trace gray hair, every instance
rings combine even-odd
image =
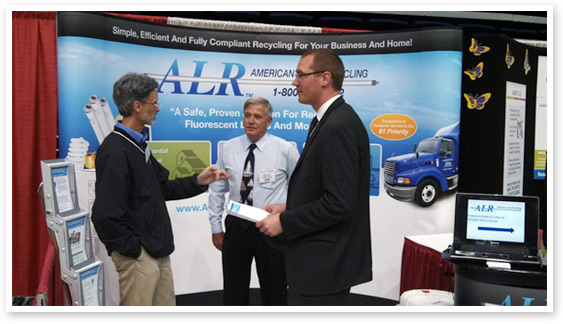
[[[252,105],[263,105],[265,108],[265,112],[267,117],[272,117],[273,111],[272,105],[269,102],[269,101],[264,98],[260,97],[252,97],[245,101],[243,109],[244,110],[247,106]]]
[[[158,83],[153,78],[143,74],[132,73],[131,72],[124,75],[118,80],[115,83],[113,89],[113,99],[118,108],[120,114],[125,117],[130,116],[132,112],[132,106],[135,101],[141,101],[149,97],[150,93],[158,88]]]

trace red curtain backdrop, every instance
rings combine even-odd
[[[38,187],[42,180],[40,165],[40,160],[56,159],[57,137],[57,97],[56,18],[55,12],[12,12],[12,19],[12,143],[13,147],[12,160],[12,296],[34,296],[39,283],[40,274],[50,240],[45,220],[45,216],[37,192]],[[63,287],[58,266],[54,275],[60,279],[55,280],[56,290],[62,291]],[[54,296],[48,296],[50,304],[55,304]]]
[[[428,247],[415,242],[405,237],[402,256],[400,290],[401,295],[403,292],[415,289],[431,289],[454,292],[454,268],[453,264],[447,261],[442,257],[441,253]]]
[[[130,14],[124,14],[118,13],[106,12],[106,14],[117,16],[119,17],[132,19],[149,22],[155,23],[166,24],[168,19],[168,17],[164,16],[149,16]]]

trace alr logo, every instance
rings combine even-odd
[[[160,75],[148,75],[158,80],[162,80],[156,92],[163,93],[163,90],[174,89],[170,93],[177,94],[208,95],[229,96],[228,89],[230,84],[232,90],[232,94],[236,96],[243,96],[239,87],[238,81],[245,73],[245,68],[241,63],[225,62],[221,62],[224,65],[222,77],[203,77],[205,65],[209,62],[205,61],[194,61],[195,67],[193,76],[182,76],[179,72],[178,61],[176,58],[164,76]],[[189,83],[189,90],[184,93],[182,81]],[[209,88],[209,86],[200,88],[200,83],[209,83],[214,85]]]
[[[486,212],[493,212],[493,205],[487,205],[489,206],[483,205],[478,205],[475,207],[475,211]]]
[[[513,305],[516,306],[540,306],[538,305],[532,305],[532,303],[535,299],[536,298],[528,297],[522,297],[523,301],[521,305]],[[503,306],[513,306],[512,303],[511,297],[512,296],[508,295],[507,296],[500,305]],[[547,299],[545,299],[545,305],[547,305]]]

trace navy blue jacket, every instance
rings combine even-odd
[[[370,150],[367,132],[358,115],[343,99],[339,98],[329,108],[318,124],[307,142],[289,182],[286,211],[280,215],[280,219],[284,232],[280,237],[286,239],[285,246],[287,281],[291,290],[308,295],[325,295],[335,293],[372,279],[372,262],[370,228],[369,194],[370,172]]]
[[[183,199],[197,195],[205,191],[208,186],[198,186],[197,181],[197,174],[190,177],[168,180],[169,172],[151,155],[146,163],[144,150],[125,131],[114,127],[114,131],[105,138],[96,155],[96,196],[92,211],[92,221],[99,237],[106,247],[110,256],[113,251],[117,251],[123,255],[137,258],[141,252],[141,244],[153,258],[160,258],[170,255],[174,250],[174,239],[169,215],[166,207],[165,200]]]

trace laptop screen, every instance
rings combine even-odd
[[[490,194],[479,194],[457,193],[456,198],[456,204],[454,234],[454,247],[458,248],[461,244],[505,246],[519,246],[537,249],[537,243],[539,219],[539,198],[528,196],[506,196]]]
[[[487,200],[469,199],[467,206],[467,221],[466,238],[476,240],[500,241],[507,242],[524,243],[525,237],[525,202],[513,201]]]

